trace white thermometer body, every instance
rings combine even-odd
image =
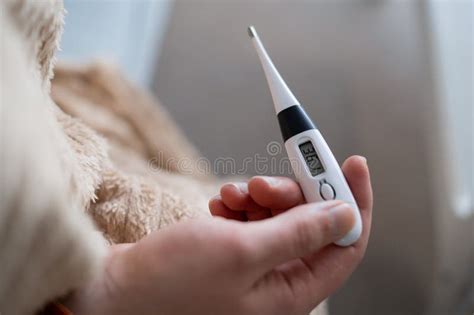
[[[296,177],[302,189],[304,195],[307,202],[315,202],[327,200],[342,200],[349,204],[354,213],[355,223],[350,232],[341,239],[336,242],[337,245],[344,246],[349,246],[358,240],[362,231],[362,222],[357,204],[338,164],[321,134],[317,129],[310,129],[294,136],[285,141],[285,147]]]
[[[257,51],[268,81],[274,102],[287,153],[295,175],[301,187],[307,202],[315,202],[335,199],[344,201],[350,205],[354,215],[355,223],[351,230],[342,238],[334,243],[341,246],[349,246],[358,240],[362,231],[362,222],[359,209],[345,178],[332,152],[319,131],[315,126],[279,74],[268,55],[253,27],[249,27],[248,31]]]

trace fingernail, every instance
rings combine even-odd
[[[352,227],[354,223],[354,219],[352,209],[349,204],[345,203],[340,203],[330,208],[329,212],[332,223],[332,229],[335,236],[344,236]]]
[[[221,200],[221,195],[219,194],[217,195],[216,195],[210,198],[210,200]]]
[[[360,156],[360,158],[365,162],[363,163],[367,164],[367,158],[363,156]]]
[[[239,182],[235,183],[231,183],[229,184],[233,186],[241,192],[245,194],[248,193],[248,187],[247,183],[243,182]]]
[[[274,187],[278,185],[280,181],[277,178],[269,176],[256,176],[253,178],[258,178],[266,182],[269,186]]]

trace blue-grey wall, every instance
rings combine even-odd
[[[149,85],[158,60],[161,45],[166,29],[169,15],[172,9],[172,0],[147,1],[143,0],[101,1],[91,1],[65,0],[65,7],[67,11],[65,29],[61,44],[62,50],[59,55],[60,59],[85,62],[94,58],[103,58],[116,61],[132,80],[143,86]]]

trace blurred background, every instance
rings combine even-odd
[[[149,1],[66,1],[67,17],[60,58],[84,63],[98,57],[117,62],[129,78],[158,97],[204,156],[212,161],[220,157],[231,157],[240,160],[258,153],[264,154],[268,143],[281,140],[270,94],[256,54],[245,29],[250,23],[255,26],[272,58],[290,87],[322,131],[340,163],[353,153],[366,156],[371,170],[375,197],[373,231],[365,260],[344,288],[330,300],[330,314],[402,315],[465,315],[474,313],[474,251],[473,86],[473,2],[468,0],[450,1],[359,0],[321,1],[225,1],[171,0]],[[248,176],[256,172],[251,167]]]

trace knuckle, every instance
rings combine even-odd
[[[231,249],[231,253],[232,253],[231,257],[234,266],[241,267],[248,264],[250,262],[252,255],[252,245],[247,239],[244,234],[237,229],[235,229],[230,233],[228,233],[225,242],[227,247]]]
[[[321,215],[318,221],[319,225],[319,229],[322,236],[327,237],[327,236],[331,236],[333,232],[333,224],[328,215]]]
[[[206,233],[202,233],[202,231],[201,227],[206,227],[206,225],[201,225],[193,224],[190,222],[181,229],[185,231],[181,234],[181,241],[183,245],[186,244],[191,241],[198,247],[203,247],[206,243],[210,241],[212,234]]]
[[[295,223],[295,226],[296,232],[293,245],[295,249],[298,253],[304,252],[315,242],[314,231],[314,227],[304,221],[299,221]]]
[[[321,215],[316,218],[311,220],[301,220],[295,223],[296,235],[294,239],[294,245],[295,249],[299,252],[304,252],[319,248],[321,246],[329,239],[332,238],[333,229],[331,219],[326,215]],[[315,223],[315,219],[317,220]]]

